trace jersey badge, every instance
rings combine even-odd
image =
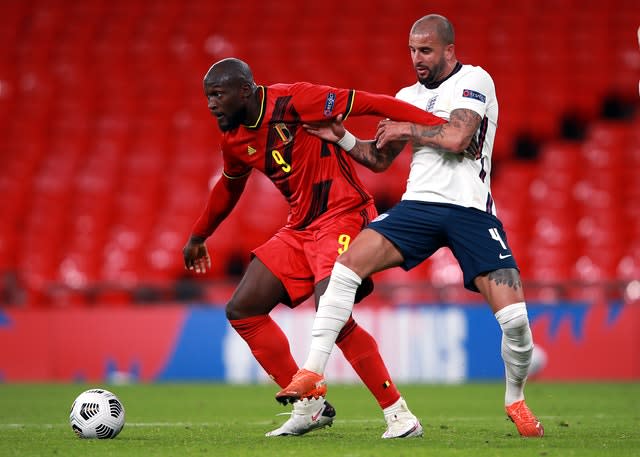
[[[483,103],[486,103],[486,96],[476,91],[468,89],[464,89],[463,92],[462,96],[466,98],[469,98],[477,100]]]
[[[327,95],[327,96],[323,113],[325,117],[331,117],[332,115],[335,103],[336,97],[335,93],[331,92]]]
[[[248,155],[252,155],[256,153],[256,149],[249,145],[247,151]]]
[[[437,100],[438,96],[439,95],[434,95],[436,96],[431,97],[428,102],[426,107],[426,111],[432,113],[434,110],[435,104]]]
[[[289,143],[293,140],[293,135],[288,128],[285,123],[277,123],[274,127],[279,136],[285,145]]]

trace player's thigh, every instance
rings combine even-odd
[[[524,293],[520,275],[517,269],[513,268],[504,268],[481,274],[476,277],[474,281],[475,285],[488,303],[494,313],[509,305],[525,301]]]
[[[318,282],[330,276],[337,258],[342,255],[341,259],[348,261],[346,254],[351,252],[354,244],[363,245],[363,240],[355,241],[362,235],[361,231],[376,215],[375,209],[371,204],[371,207],[346,213],[316,229],[312,241],[305,244],[305,251],[312,270]],[[316,294],[318,289],[316,284]]]
[[[518,269],[514,256],[508,244],[505,231],[500,221],[494,216],[472,208],[452,207],[450,214],[444,225],[447,237],[447,244],[458,261],[463,272],[464,279],[464,285],[467,289],[478,292],[482,292],[476,284],[476,279],[482,275],[499,270]],[[485,289],[488,294],[493,288],[490,283]],[[492,293],[487,296],[492,298],[496,295]]]
[[[339,256],[337,261],[350,269],[362,278],[368,277],[372,274],[401,264],[404,260],[402,255],[395,245],[382,235],[376,231],[371,229],[364,229],[354,240],[349,248]]]
[[[419,201],[402,200],[391,209],[374,220],[356,241],[353,246],[359,248],[348,251],[347,255],[352,254],[356,262],[371,273],[395,266],[400,266],[406,270],[410,270],[428,258],[442,246],[445,240],[442,234],[442,222],[449,210],[440,206]]]
[[[341,254],[349,251],[358,235],[370,219],[369,216],[361,211],[354,211],[342,215],[326,223],[312,231],[312,236],[308,237],[304,244],[304,251],[310,267],[314,275],[317,282],[319,282],[330,276],[337,258]],[[318,288],[316,284],[316,293]]]
[[[227,317],[232,320],[267,314],[279,303],[287,300],[287,293],[282,283],[265,265],[258,257],[254,257],[251,261],[246,271],[226,307]]]
[[[296,307],[312,295],[314,291],[315,275],[310,265],[309,257],[305,251],[305,245],[309,243],[312,238],[312,232],[305,230],[294,230],[283,228],[276,233],[271,239],[253,251],[255,255],[279,281],[285,292],[280,302],[292,308]]]

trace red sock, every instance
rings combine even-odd
[[[361,327],[350,317],[337,338],[336,343],[356,372],[374,396],[383,409],[395,403],[401,396],[399,391],[391,379],[387,369],[379,353],[377,344],[373,337]]]
[[[247,343],[255,358],[271,378],[282,388],[287,386],[298,369],[297,365],[291,354],[288,339],[279,326],[267,315],[260,315],[247,318],[229,321],[232,326]]]

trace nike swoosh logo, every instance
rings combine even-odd
[[[499,259],[505,259],[512,256],[511,254],[506,255],[500,254],[499,255]]]
[[[316,414],[311,416],[311,420],[314,422],[318,420],[324,410],[324,407],[320,409]]]

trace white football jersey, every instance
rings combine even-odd
[[[473,110],[483,119],[475,136],[481,148],[479,159],[474,159],[465,154],[456,154],[425,146],[413,146],[413,154],[407,188],[401,199],[454,204],[466,207],[472,207],[496,215],[496,210],[490,192],[491,155],[497,126],[498,106],[494,83],[490,75],[480,67],[469,65],[457,65],[458,70],[434,89],[429,89],[418,82],[399,91],[396,97],[443,118],[448,120],[452,111],[462,108]]]

